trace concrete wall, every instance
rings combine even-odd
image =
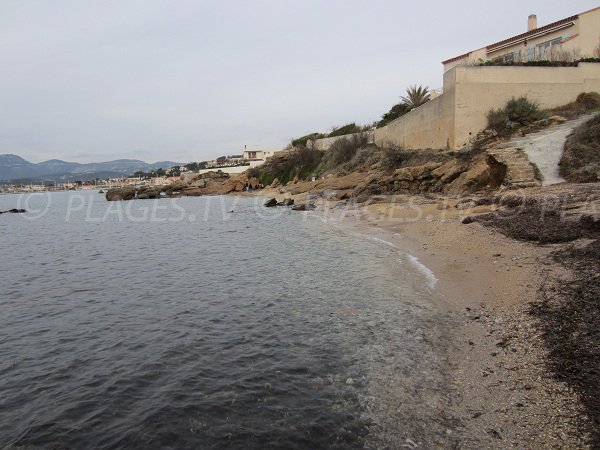
[[[221,171],[228,174],[239,174],[244,172],[250,168],[251,166],[252,168],[252,161],[250,166],[240,166],[224,167],[220,167],[208,169],[202,169],[197,172],[200,174],[204,174],[204,173]],[[265,162],[263,161],[258,161],[261,163],[257,165],[259,165]]]
[[[455,84],[456,96],[454,138],[451,142],[451,148],[460,148],[467,144],[471,138],[487,126],[487,114],[491,108],[501,108],[513,97],[525,96],[535,101],[543,108],[549,108],[566,104],[575,100],[581,92],[600,92],[600,63],[582,63],[577,67],[457,67]]]
[[[397,145],[407,148],[417,149],[428,148],[434,148],[438,149],[451,147],[454,141],[455,95],[455,69],[444,73],[444,89],[443,94],[413,110],[383,127],[375,130],[374,137],[375,144],[382,147],[393,145]]]
[[[393,144],[413,149],[434,148],[446,148],[459,149],[468,144],[471,138],[487,127],[487,114],[491,108],[501,108],[513,97],[525,96],[539,103],[542,108],[547,108],[563,105],[573,101],[580,92],[600,92],[600,63],[582,63],[577,67],[521,67],[517,66],[495,67],[477,67],[463,66],[455,67],[444,74],[444,91],[442,95],[375,131],[375,142],[379,147]]]
[[[310,140],[307,142],[307,146],[322,151],[330,150],[328,149],[337,141],[341,139],[348,138],[352,138],[353,136],[357,136],[361,133],[355,133],[353,134],[349,134],[327,138],[325,138],[314,140]],[[366,132],[368,135],[368,143],[374,143],[374,133],[375,132],[371,131]]]

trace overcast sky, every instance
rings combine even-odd
[[[128,158],[147,160],[197,161],[240,152],[245,148],[281,149],[291,138],[354,121],[361,124],[373,122],[398,101],[408,85],[417,83],[433,88],[442,87],[442,60],[526,31],[527,15],[537,13],[539,26],[599,6],[598,1],[574,0],[433,1],[365,0],[250,0],[244,1],[162,0],[43,0],[0,0],[0,153],[16,153],[34,162],[55,158],[80,162]]]

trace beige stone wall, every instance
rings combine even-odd
[[[594,56],[594,52],[600,43],[600,8],[597,8],[579,16],[579,32],[580,34],[577,40],[583,56]]]
[[[426,148],[447,148],[452,146],[454,125],[455,109],[454,70],[447,72],[444,76],[444,93],[432,100],[384,126],[375,130],[374,139],[376,145],[382,147],[397,145],[407,148],[417,149]]]
[[[355,132],[354,134],[350,134],[338,136],[327,138],[323,138],[315,140],[309,140],[306,145],[317,150],[324,151],[329,150],[333,144],[337,141],[341,139],[347,138],[351,138],[360,134]],[[373,134],[372,130],[367,132],[368,138],[368,143],[373,143],[374,141]]]
[[[486,114],[490,109],[504,107],[507,101],[513,97],[525,96],[537,102],[543,109],[563,105],[573,101],[580,92],[600,92],[600,63],[583,63],[576,67],[457,67],[455,87],[456,93],[455,125],[453,132],[454,138],[451,142],[451,148],[460,148],[467,144],[471,138],[487,126]]]
[[[577,67],[528,67],[510,66],[474,67],[466,66],[453,68],[444,74],[444,91],[442,95],[375,131],[375,142],[379,147],[392,144],[414,149],[433,148],[446,148],[459,149],[468,144],[471,138],[487,126],[487,114],[490,109],[504,107],[507,101],[513,97],[525,96],[539,103],[542,108],[558,106],[571,102],[582,92],[600,92],[600,63],[582,63]]]

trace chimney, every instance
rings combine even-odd
[[[537,16],[534,14],[532,14],[528,16],[528,28],[527,30],[528,32],[533,30],[537,28]]]

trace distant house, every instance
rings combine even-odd
[[[532,14],[528,18],[528,25],[525,33],[510,37],[484,47],[443,61],[445,72],[454,67],[460,65],[471,64],[491,60],[497,62],[524,62],[538,60],[559,60],[568,57],[575,58],[599,56],[595,53],[599,47],[600,17],[600,7],[539,27],[537,23],[537,16]]]
[[[264,161],[268,158],[274,155],[278,150],[244,150],[243,157],[246,160],[260,160]]]

